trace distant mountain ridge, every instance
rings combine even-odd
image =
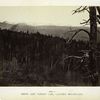
[[[15,24],[11,24],[7,22],[0,22],[0,28],[3,29],[7,29],[15,31],[20,31],[27,32],[28,31],[30,33],[34,33],[38,31],[39,32],[42,34],[55,36],[62,37],[66,39],[67,38],[71,38],[71,36],[76,32],[68,32],[68,31],[80,29],[85,29],[89,31],[89,27],[82,27],[78,26],[74,27],[70,26],[62,26],[48,25],[35,26],[29,25],[23,23]],[[87,41],[89,39],[87,34],[83,32],[79,32],[81,33],[75,36],[76,41],[77,40],[82,40]],[[98,41],[100,41],[100,34],[98,34]],[[100,31],[100,28],[99,29]]]

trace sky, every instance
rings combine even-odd
[[[79,26],[82,21],[83,23],[83,19],[88,19],[88,14],[87,12],[83,12],[72,15],[73,11],[74,10],[78,8],[79,7],[73,6],[0,6],[0,22],[6,21],[12,23],[25,23],[31,25],[50,25],[65,26]]]

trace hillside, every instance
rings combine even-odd
[[[30,86],[37,85],[35,86],[41,85],[45,85],[56,84],[71,85],[76,84],[74,80],[73,79],[73,84],[68,83],[66,78],[66,82],[65,80],[66,74],[68,63],[65,63],[63,60],[66,55],[79,55],[79,53],[78,52],[84,49],[88,49],[88,42],[78,41],[73,40],[71,44],[71,45],[68,46],[66,43],[65,39],[59,37],[55,37],[41,34],[38,32],[34,33],[20,32],[3,29],[4,30],[0,30],[0,85],[23,85],[32,85]],[[75,66],[74,66],[70,68],[72,71]],[[79,77],[78,80],[80,81]],[[77,75],[77,74],[78,73],[74,74]]]
[[[28,30],[29,33],[33,33],[38,31],[39,32],[42,34],[50,35],[55,36],[62,37],[66,39],[66,38],[70,38],[74,33],[75,32],[67,32],[71,30],[76,30],[82,28],[88,30],[89,30],[88,27],[77,27],[63,26],[51,26],[47,25],[46,27],[46,25],[40,26],[33,26],[22,23],[16,24],[12,24],[5,22],[1,22],[0,24],[0,28],[3,29],[9,29],[15,31],[20,31],[27,32]],[[75,37],[77,41],[78,40],[86,40],[87,42],[88,38],[88,35],[81,32],[80,34]]]
[[[20,31],[27,32],[28,30],[29,33],[33,33],[38,31],[39,32],[42,34],[56,36],[66,38],[64,39],[70,38],[71,38],[71,36],[75,33],[73,32],[68,32],[72,30],[85,29],[89,31],[89,27],[83,27],[75,26],[77,27],[67,26],[56,26],[50,25],[52,26],[47,25],[37,26],[28,25],[23,23],[15,24],[11,24],[7,22],[0,22],[0,28],[3,29],[7,29],[15,31]],[[88,41],[89,39],[87,34],[83,32],[79,32],[81,33],[75,36],[76,41],[77,40],[81,40]],[[97,41],[100,42],[100,28],[98,28],[99,31],[97,35]]]

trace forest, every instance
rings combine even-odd
[[[68,39],[65,39],[60,37],[49,35],[44,35],[38,32],[34,33],[25,32],[19,31],[21,32],[4,29],[0,29],[0,86],[90,86],[91,84],[91,74],[89,77],[88,69],[86,69],[88,64],[88,56],[85,57],[86,53],[89,49],[89,41],[75,40],[74,38],[70,43],[66,43]],[[97,65],[99,73],[100,71],[100,67],[99,69],[100,63],[100,57],[98,53],[97,55]],[[98,52],[100,51],[100,42],[99,44],[98,42],[97,47]],[[85,59],[84,61],[82,60]]]

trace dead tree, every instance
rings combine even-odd
[[[98,75],[96,74],[98,74],[97,70],[96,59],[96,54],[95,56],[96,52],[96,50],[97,46],[96,48],[97,44],[97,26],[96,19],[97,21],[96,7],[89,7],[89,11],[90,11],[89,15],[90,19],[90,38],[89,43],[90,47],[89,58],[89,68],[91,71],[91,73],[92,71],[91,76],[92,74],[94,79],[91,79],[92,85],[94,86],[98,85]]]
[[[86,32],[88,31],[81,30],[82,31],[83,31],[89,34],[89,49],[90,47],[89,54],[89,63],[88,67],[91,72],[90,79],[93,86],[97,86],[99,82],[98,79],[98,71],[96,63],[96,50],[97,46],[96,48],[97,44],[97,21],[100,25],[100,7],[93,7],[95,6],[91,7],[93,6],[87,7],[88,6],[82,7],[83,6],[80,7],[73,11],[75,12],[73,14],[81,12],[86,11],[89,13],[89,19],[84,21],[84,22],[80,24],[85,24],[89,23],[90,25],[90,33]],[[71,39],[73,39],[73,38],[76,34],[80,32],[80,29],[79,31],[78,29]],[[98,12],[99,15],[97,15],[97,10]]]

